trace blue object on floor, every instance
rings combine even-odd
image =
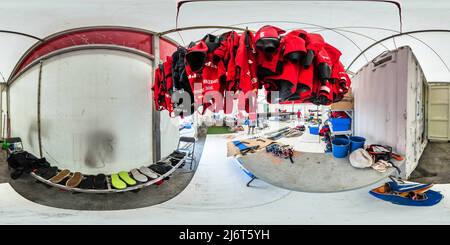
[[[336,138],[332,140],[332,152],[334,157],[339,158],[343,158],[347,156],[350,142],[348,139],[340,138]]]
[[[251,178],[254,178],[255,177],[252,173],[247,170],[242,166],[242,162],[241,160],[236,158],[237,161],[239,166],[244,173]]]
[[[233,141],[233,144],[241,150],[244,150],[250,148],[244,144],[240,141]]]
[[[426,188],[433,185],[434,184],[430,184],[412,183],[402,183],[392,182],[388,182],[393,191],[398,192],[406,192],[413,191]]]
[[[350,127],[351,119],[349,118],[329,118],[330,123],[331,121],[333,131],[348,131]]]
[[[309,128],[310,134],[317,135],[319,134],[319,127],[312,127],[310,126]]]
[[[359,148],[363,148],[364,145],[366,140],[365,138],[358,136],[352,136],[349,138],[350,142],[350,153]]]
[[[422,200],[413,200],[407,197],[403,197],[398,195],[392,194],[377,193],[377,192],[372,191],[372,190],[368,192],[375,197],[385,201],[388,201],[394,204],[410,206],[430,206],[434,205],[438,203],[442,200],[443,196],[441,193],[431,190],[426,191],[422,194],[426,194],[426,198]]]

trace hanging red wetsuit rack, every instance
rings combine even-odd
[[[196,107],[203,106],[203,114],[207,109],[213,112],[223,111],[228,114],[232,112],[232,105],[229,100],[238,100],[238,109],[249,112],[257,107],[250,108],[250,102],[247,93],[252,92],[257,95],[258,89],[265,88],[268,103],[312,103],[318,105],[329,105],[341,100],[350,87],[351,81],[339,59],[342,53],[336,48],[325,41],[321,35],[300,30],[295,30],[285,34],[284,30],[274,26],[268,25],[261,27],[253,36],[253,32],[247,30],[239,33],[233,30],[218,36],[208,34],[198,42],[190,44],[185,54],[185,68]],[[229,92],[233,96],[227,96]]]

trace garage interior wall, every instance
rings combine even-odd
[[[52,165],[88,174],[109,174],[138,167],[152,163],[152,115],[153,97],[151,89],[153,82],[153,61],[139,55],[115,50],[91,49],[70,52],[58,55],[43,61],[41,84],[41,134],[43,155]],[[33,125],[37,120],[37,86],[39,65],[35,65],[16,79],[10,89],[11,105],[11,136],[20,136],[24,142],[24,149],[39,157],[37,138]],[[161,146],[161,151],[165,153],[173,151],[178,141],[178,125],[166,116],[162,116],[163,134],[170,131],[169,136]],[[33,140],[30,144],[30,136]]]
[[[10,99],[10,123],[15,126],[11,126],[11,137],[20,137],[22,140],[23,148],[35,156],[39,156],[38,127],[37,118],[37,97],[39,74],[40,67],[38,63],[21,75],[20,79],[18,79],[9,87]],[[5,102],[3,106],[6,112],[7,105]]]
[[[173,152],[173,150],[177,148],[178,141],[180,136],[179,129],[180,124],[179,119],[178,117],[173,118],[169,116],[169,112],[165,110],[165,111],[158,112],[156,113],[160,113],[160,123],[161,141],[160,148],[162,157],[166,156]]]
[[[7,113],[6,115],[7,108],[6,110],[7,102],[6,104],[7,99],[6,88],[5,84],[1,84],[1,101],[0,99],[1,104],[0,109],[1,107],[1,118],[0,116],[1,122],[0,121],[1,129],[0,127],[1,133],[1,138],[4,139],[6,134],[5,135],[6,129],[6,123]]]

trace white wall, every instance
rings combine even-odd
[[[7,106],[7,97],[6,88],[3,88],[5,89],[1,92],[2,94],[1,99],[2,97],[1,114],[1,126],[2,124],[1,133],[1,138],[6,138],[6,128]]]
[[[10,86],[10,110],[11,128],[11,137],[20,137],[23,142],[23,147],[28,151],[36,156],[39,156],[38,132],[37,121],[37,92],[39,72],[39,65],[37,65],[27,71],[17,80]],[[6,114],[6,102],[4,108]]]
[[[168,111],[165,110],[160,112],[160,121],[161,143],[161,157],[164,157],[168,155],[173,152],[174,149],[176,149],[180,135],[179,130],[180,122],[178,117],[174,118],[170,118]]]
[[[150,164],[152,160],[152,113],[153,99],[151,88],[153,77],[151,61],[138,55],[117,51],[97,49],[71,52],[53,57],[44,61],[42,69],[41,96],[41,127],[43,155],[52,165],[88,174],[104,173],[109,174]],[[37,118],[37,65],[17,79],[11,90],[11,122],[12,136],[21,136],[26,150],[32,149],[26,137],[30,130],[30,126]],[[162,135],[170,135],[169,139],[161,142],[164,153],[174,150],[178,135],[178,123],[169,123],[170,119],[162,113]]]

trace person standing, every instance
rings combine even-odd
[[[249,135],[251,130],[251,134],[254,134],[255,128],[256,127],[257,113],[255,112],[250,112],[249,115],[248,133]]]
[[[301,112],[299,108],[297,112],[297,118],[299,122],[301,117]]]

